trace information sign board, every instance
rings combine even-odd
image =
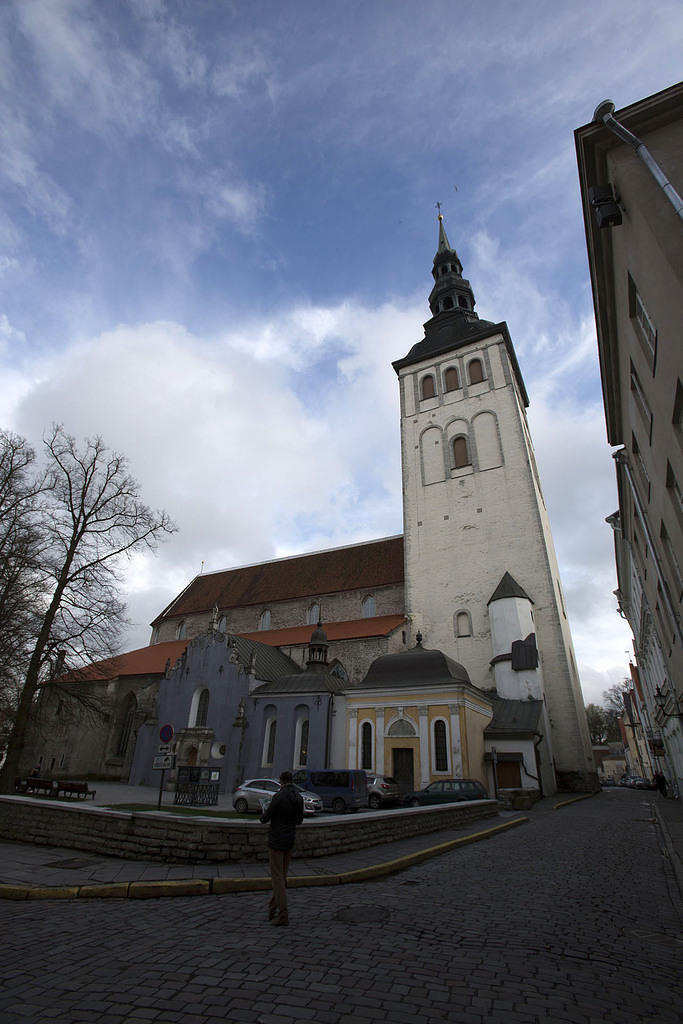
[[[175,768],[175,755],[171,754],[161,754],[154,757],[153,762],[153,770],[167,770]]]

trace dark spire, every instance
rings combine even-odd
[[[432,274],[435,282],[429,297],[429,304],[433,316],[446,312],[457,312],[471,320],[479,319],[474,312],[475,299],[469,282],[462,277],[462,265],[454,248],[450,245],[443,222],[443,217],[440,211],[438,215],[439,227],[438,246],[433,262]]]

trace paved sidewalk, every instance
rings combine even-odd
[[[12,899],[82,897],[150,897],[248,891],[255,891],[270,887],[268,862],[178,864],[119,859],[72,849],[0,841],[0,897]],[[467,828],[443,830],[333,856],[293,860],[290,870],[290,887],[324,885],[366,881],[386,876],[466,844],[495,838],[497,834],[553,814],[570,812],[576,797],[559,794],[541,801],[529,812],[502,812],[495,818],[476,823]],[[651,803],[661,836],[662,844],[683,895],[683,805],[677,800],[663,799],[653,792],[642,795]],[[150,802],[150,792],[110,786],[108,792],[97,792],[97,803]],[[607,791],[595,799],[620,799],[621,792]]]

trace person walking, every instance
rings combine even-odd
[[[667,781],[665,777],[661,771],[657,771],[654,776],[654,781],[657,788],[662,796],[665,797],[667,796]]]
[[[274,796],[260,818],[261,822],[269,825],[268,839],[270,871],[272,883],[272,894],[269,905],[269,919],[275,926],[287,926],[289,922],[286,891],[286,881],[297,826],[303,821],[304,806],[302,797],[299,791],[293,784],[292,772],[285,771],[280,774],[280,789]]]

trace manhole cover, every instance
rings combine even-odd
[[[348,923],[363,923],[384,921],[387,917],[387,911],[380,907],[365,906],[357,907],[343,908],[337,911],[336,918],[341,921]]]

